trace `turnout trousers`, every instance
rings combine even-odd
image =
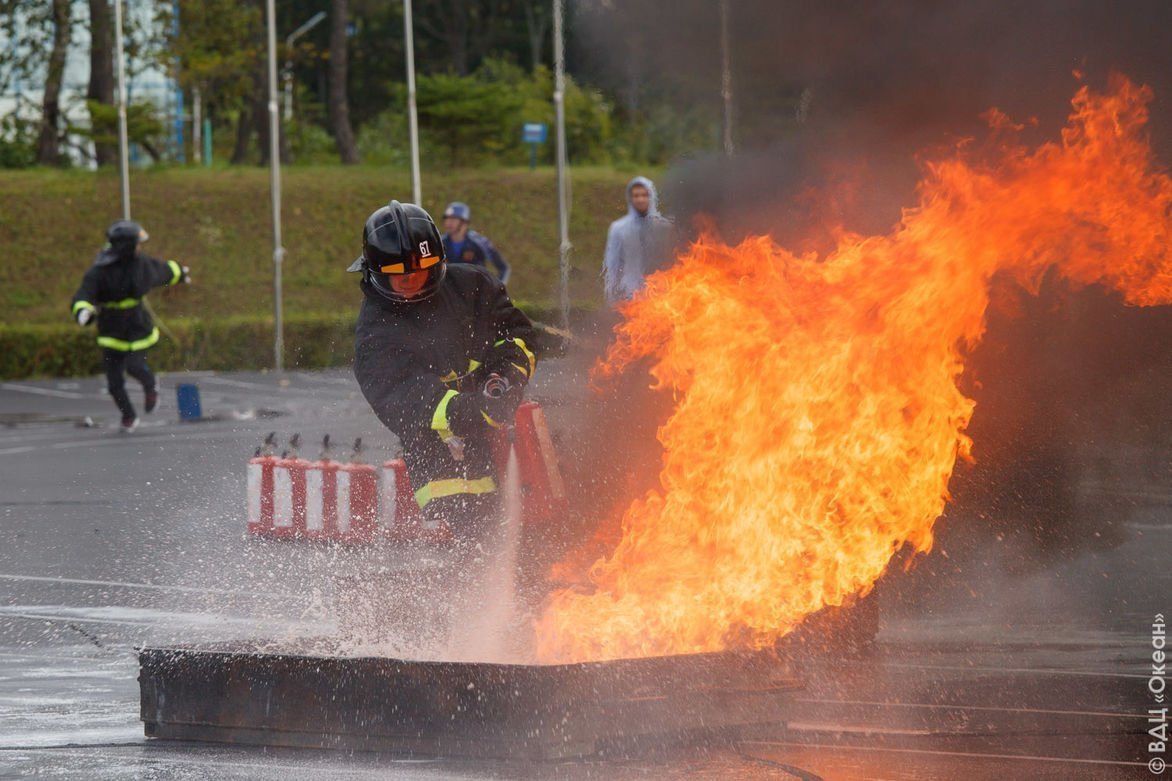
[[[107,348],[102,348],[103,359],[108,385],[108,390],[123,417],[137,417],[135,406],[131,402],[125,386],[125,374],[129,374],[142,385],[144,392],[154,392],[156,388],[156,379],[146,363],[146,350],[126,351]]]

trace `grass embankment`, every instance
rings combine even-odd
[[[256,368],[271,365],[271,327],[273,304],[272,230],[267,168],[158,169],[131,173],[132,212],[152,236],[145,249],[156,257],[176,259],[192,268],[193,286],[156,291],[150,299],[155,312],[180,343],[155,349],[151,358],[161,369]],[[67,304],[103,239],[104,229],[121,211],[117,172],[7,171],[0,178],[0,307],[0,377],[92,373],[99,368],[92,330],[82,331],[71,322]],[[286,169],[283,173],[283,244],[288,249],[282,277],[288,365],[308,366],[348,362],[350,346],[345,338],[360,301],[356,275],[346,274],[345,267],[360,253],[362,224],[372,209],[392,198],[411,200],[410,172],[389,168],[330,166]],[[473,226],[490,237],[513,267],[509,293],[536,316],[547,316],[558,300],[558,231],[555,171],[549,169],[465,170],[424,177],[424,205],[437,219],[448,201],[465,200],[473,210]],[[570,237],[574,246],[571,296],[575,306],[594,308],[602,302],[598,276],[608,223],[625,212],[623,187],[631,174],[604,169],[582,169],[573,171]],[[306,337],[327,342],[298,345]]]

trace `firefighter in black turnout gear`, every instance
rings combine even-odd
[[[382,422],[400,438],[415,497],[427,521],[446,521],[458,539],[478,540],[487,521],[495,516],[498,482],[492,460],[492,432],[510,424],[537,362],[532,351],[536,331],[526,316],[514,306],[502,284],[479,266],[447,263],[441,237],[431,216],[419,206],[394,201],[371,214],[363,229],[363,253],[348,270],[362,272],[363,301],[356,330],[355,374],[362,392]]]
[[[138,415],[126,391],[124,374],[128,373],[144,387],[146,413],[152,412],[158,404],[158,383],[146,363],[146,351],[159,340],[159,331],[143,304],[144,296],[153,288],[189,282],[188,268],[173,260],[164,262],[138,251],[138,245],[147,240],[148,234],[137,222],[122,220],[114,223],[106,230],[107,245],[99,252],[72,299],[71,312],[79,325],[85,326],[97,320],[97,341],[102,350],[109,391],[121,413],[121,430],[129,434],[138,427]]]

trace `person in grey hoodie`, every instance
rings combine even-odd
[[[658,196],[654,185],[647,177],[637,176],[626,185],[628,213],[611,224],[609,228],[603,267],[604,288],[607,302],[612,306],[631,298],[642,286],[647,275],[665,266],[671,249],[672,222],[658,212]]]

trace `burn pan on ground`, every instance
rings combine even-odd
[[[784,722],[789,693],[801,688],[790,665],[773,651],[701,654],[554,665],[499,664],[421,661],[373,657],[337,657],[263,651],[260,645],[147,648],[140,650],[141,715],[148,738],[505,759],[551,759],[593,755],[614,746],[637,748],[700,735],[734,736],[741,727]]]

